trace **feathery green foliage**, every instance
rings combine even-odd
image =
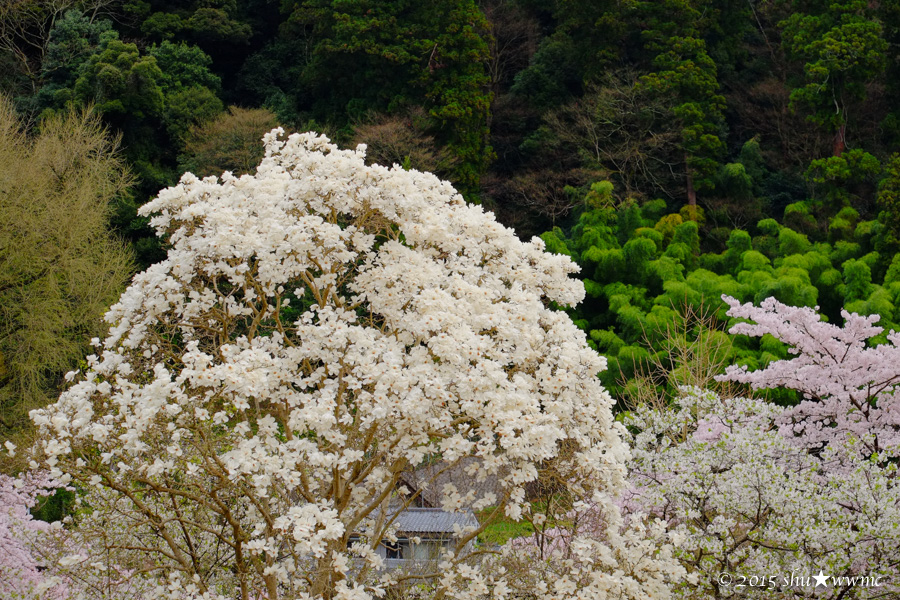
[[[44,404],[57,393],[62,374],[76,367],[78,359],[84,356],[90,338],[101,333],[100,317],[121,291],[131,271],[131,258],[123,243],[109,234],[110,201],[126,192],[130,180],[115,142],[96,117],[85,111],[73,111],[43,120],[39,134],[27,136],[8,98],[0,97],[0,438],[20,435],[28,429],[27,410]]]

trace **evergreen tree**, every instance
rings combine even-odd
[[[834,135],[832,156],[840,156],[847,145],[846,126],[851,108],[866,97],[866,84],[883,72],[888,45],[883,36],[883,28],[871,4],[865,0],[797,0],[791,3],[792,15],[781,23],[784,46],[790,56],[805,63],[803,83],[790,92],[792,106],[807,109],[809,120],[829,129]]]
[[[697,191],[712,190],[724,146],[720,138],[723,126],[724,97],[719,94],[716,65],[709,55],[699,27],[701,16],[699,3],[694,0],[666,0],[662,2],[641,2],[636,9],[646,20],[647,26],[642,33],[646,49],[653,54],[652,72],[642,78],[641,86],[670,102],[671,115],[680,124],[685,175],[685,194],[688,205],[697,204]]]
[[[450,177],[466,195],[475,197],[479,180],[492,155],[488,142],[488,118],[491,97],[486,66],[489,54],[486,38],[490,28],[474,1],[443,0],[426,4],[405,0],[375,2],[371,0],[334,1],[330,0],[304,0],[290,2],[292,24],[296,31],[309,32],[315,42],[312,59],[303,73],[319,112],[333,112],[348,118],[359,117],[368,110],[394,112],[416,105],[426,106],[438,137],[460,161]]]

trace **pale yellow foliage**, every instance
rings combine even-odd
[[[231,105],[227,111],[205,122],[191,127],[184,141],[185,147],[179,158],[181,168],[200,177],[213,175],[218,176],[227,170],[236,175],[252,174],[264,155],[263,135],[279,125],[275,114],[265,108],[246,109]]]
[[[42,121],[39,134],[28,137],[9,100],[0,95],[0,441],[27,435],[27,410],[47,403],[58,392],[63,373],[77,367],[77,360],[85,355],[90,338],[102,334],[101,315],[121,291],[132,269],[130,255],[124,244],[108,233],[109,201],[125,191],[130,181],[116,145],[98,119],[84,110]]]

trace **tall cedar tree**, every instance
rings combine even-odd
[[[655,55],[652,61],[653,71],[642,78],[641,87],[661,97],[670,99],[672,115],[681,127],[682,146],[684,158],[686,198],[688,205],[696,205],[696,191],[712,190],[724,148],[720,136],[723,125],[724,96],[720,95],[716,64],[709,55],[700,28],[702,3],[695,0],[666,0],[662,2],[641,2],[635,7],[646,26],[642,34],[646,49]]]
[[[850,0],[806,1],[801,0],[791,3],[791,16],[779,24],[782,29],[784,46],[791,57],[805,63],[803,82],[791,92],[792,107],[807,109],[812,122],[829,128],[834,135],[832,156],[840,156],[847,144],[846,129],[850,109],[867,97],[866,85],[883,72],[888,45],[883,36],[883,28],[871,4],[865,0]]]
[[[473,0],[443,0],[427,3],[399,0],[380,2],[357,0],[334,2],[330,0],[292,0],[289,4],[292,25],[311,31],[314,42],[313,57],[303,74],[320,109],[358,117],[368,110],[394,112],[412,105],[423,105],[428,110],[438,137],[460,161],[450,177],[463,193],[471,197],[477,193],[479,181],[492,155],[488,140],[488,120],[491,98],[486,64],[490,56],[486,38],[489,34],[489,24]]]

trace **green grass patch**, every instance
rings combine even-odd
[[[519,521],[512,520],[504,514],[500,514],[478,537],[479,542],[488,545],[503,545],[510,539],[517,537],[529,536],[533,534],[534,528],[531,523],[523,520]],[[480,522],[489,517],[493,509],[486,509],[476,514]]]

